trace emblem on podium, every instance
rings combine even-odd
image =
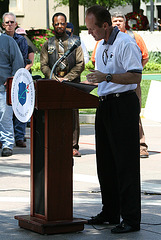
[[[34,109],[35,101],[35,92],[33,80],[31,75],[28,70],[24,69],[26,68],[22,68],[18,70],[15,75],[12,82],[11,94],[11,98],[13,111],[18,120],[22,122],[27,122],[30,118],[32,115]]]

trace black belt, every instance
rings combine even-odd
[[[134,90],[129,90],[129,91],[118,93],[113,93],[105,96],[101,96],[99,97],[99,101],[103,101],[108,100],[112,98],[117,98],[122,96],[131,94],[135,92]]]

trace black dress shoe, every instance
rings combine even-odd
[[[16,145],[17,147],[21,147],[25,148],[26,147],[26,143],[22,140],[18,140],[17,142],[16,140]]]
[[[3,157],[7,157],[12,155],[12,149],[8,148],[3,148],[1,155]]]
[[[105,223],[109,223],[109,225],[112,224],[116,224],[120,223],[120,220],[118,219],[111,219],[111,220],[108,218],[104,216],[106,215],[102,212],[100,213],[94,217],[91,217],[90,221],[89,219],[87,223],[88,224],[95,225],[93,224],[99,225]]]
[[[123,220],[120,224],[115,227],[116,228],[111,229],[111,233],[127,233],[131,232],[138,231],[140,230],[140,226],[136,227],[131,226],[126,223],[125,223]]]

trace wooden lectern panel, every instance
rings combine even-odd
[[[62,83],[52,80],[38,80],[35,84],[36,100],[34,113],[31,120],[31,197],[30,216],[14,216],[19,222],[19,226],[42,234],[49,234],[82,231],[84,227],[85,220],[73,218],[73,143],[73,109],[81,108],[98,107],[98,98],[80,90]]]
[[[98,97],[95,96],[82,91],[74,87],[68,85],[64,83],[61,83],[57,81],[53,80],[38,80],[35,85],[36,93],[36,101],[35,105],[37,109],[68,109],[89,108],[94,108],[98,106]]]

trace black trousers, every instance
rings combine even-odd
[[[136,95],[134,91],[130,94],[111,98],[100,103],[96,113],[96,121],[95,125],[96,135],[96,148],[97,166],[98,176],[100,184],[102,197],[103,211],[107,216],[109,220],[116,219],[118,215],[128,224],[132,226],[139,226],[141,218],[141,208],[140,185],[140,158],[139,135],[139,113],[140,109],[138,97]]]
[[[73,112],[73,148],[79,150],[79,143],[78,145],[79,141],[80,130],[79,119],[79,111],[78,109],[74,109]]]

